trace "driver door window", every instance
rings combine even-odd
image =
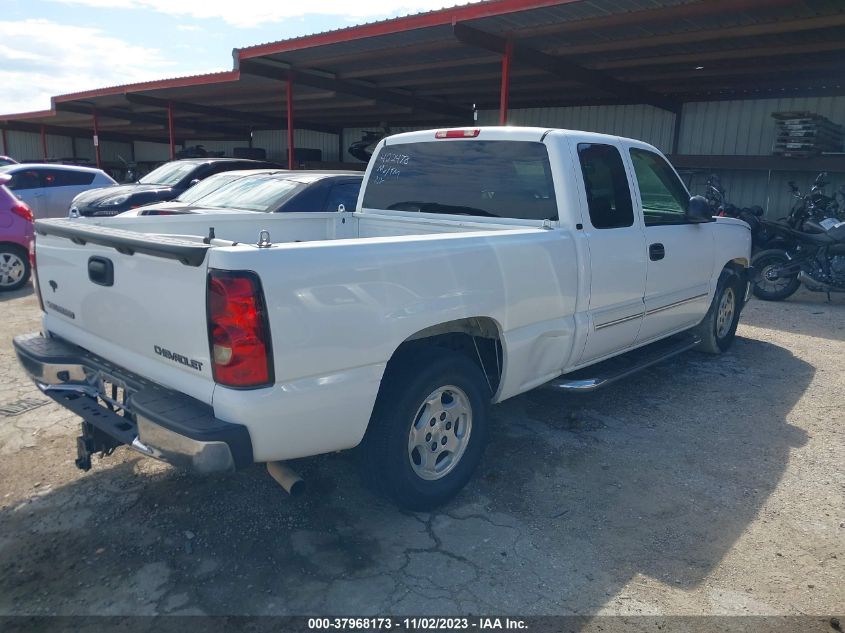
[[[668,163],[660,156],[652,152],[637,148],[631,148],[630,153],[637,181],[646,226],[687,223],[685,213],[689,199],[686,189]]]
[[[714,248],[711,223],[691,223],[686,220],[685,213],[689,199],[686,189],[666,160],[657,153],[632,146],[630,153],[643,213],[649,256],[644,300],[646,311],[637,339],[637,343],[644,343],[692,326],[701,320],[708,308],[708,296],[713,266]]]

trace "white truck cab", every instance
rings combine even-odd
[[[37,277],[44,310],[43,333],[15,339],[19,359],[42,390],[83,417],[78,465],[90,468],[90,455],[123,444],[148,455],[201,470],[223,470],[357,447],[368,481],[405,508],[430,508],[452,497],[468,481],[481,456],[489,431],[488,406],[541,385],[574,392],[593,390],[649,364],[693,347],[718,354],[731,344],[747,294],[751,243],[749,227],[736,219],[712,218],[705,200],[691,197],[669,162],[653,146],[634,140],[592,133],[534,128],[495,127],[421,131],[387,137],[376,147],[354,212],[289,214],[273,217],[221,215],[120,218],[81,223],[53,219],[36,223]],[[624,369],[612,359],[625,355]]]

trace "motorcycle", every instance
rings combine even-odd
[[[806,220],[820,221],[831,217],[841,220],[845,219],[845,208],[839,204],[839,196],[832,198],[824,194],[823,190],[825,186],[829,184],[827,172],[822,172],[817,175],[808,194],[803,194],[793,180],[788,182],[795,202],[785,222],[792,228],[801,231]],[[843,192],[841,186],[838,193]]]
[[[827,217],[821,220],[809,217],[801,222],[801,231],[791,227],[787,223],[762,221],[768,228],[794,245],[788,248],[765,249],[752,257],[752,266],[758,274],[753,287],[754,296],[764,300],[776,301],[785,299],[795,293],[803,283],[808,290],[827,293],[830,299],[830,292],[845,292],[845,223],[836,217]]]
[[[372,155],[377,144],[385,137],[390,135],[390,128],[384,123],[380,131],[364,131],[360,140],[352,143],[348,149],[349,154],[361,161],[368,162]]]
[[[768,249],[773,238],[760,220],[764,213],[763,208],[757,205],[741,208],[727,201],[724,188],[717,174],[712,174],[708,177],[706,191],[704,196],[711,208],[714,216],[723,217],[733,217],[744,221],[749,225],[752,235],[752,250]]]

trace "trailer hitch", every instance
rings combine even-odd
[[[90,470],[92,465],[91,456],[98,453],[101,458],[112,454],[116,448],[123,443],[113,438],[88,422],[82,422],[81,427],[81,434],[77,439],[77,457],[74,464],[80,469],[84,471]]]

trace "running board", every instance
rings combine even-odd
[[[570,393],[589,393],[680,354],[697,346],[700,342],[700,338],[690,335],[684,335],[659,341],[585,368],[562,376],[545,384],[544,388]]]

